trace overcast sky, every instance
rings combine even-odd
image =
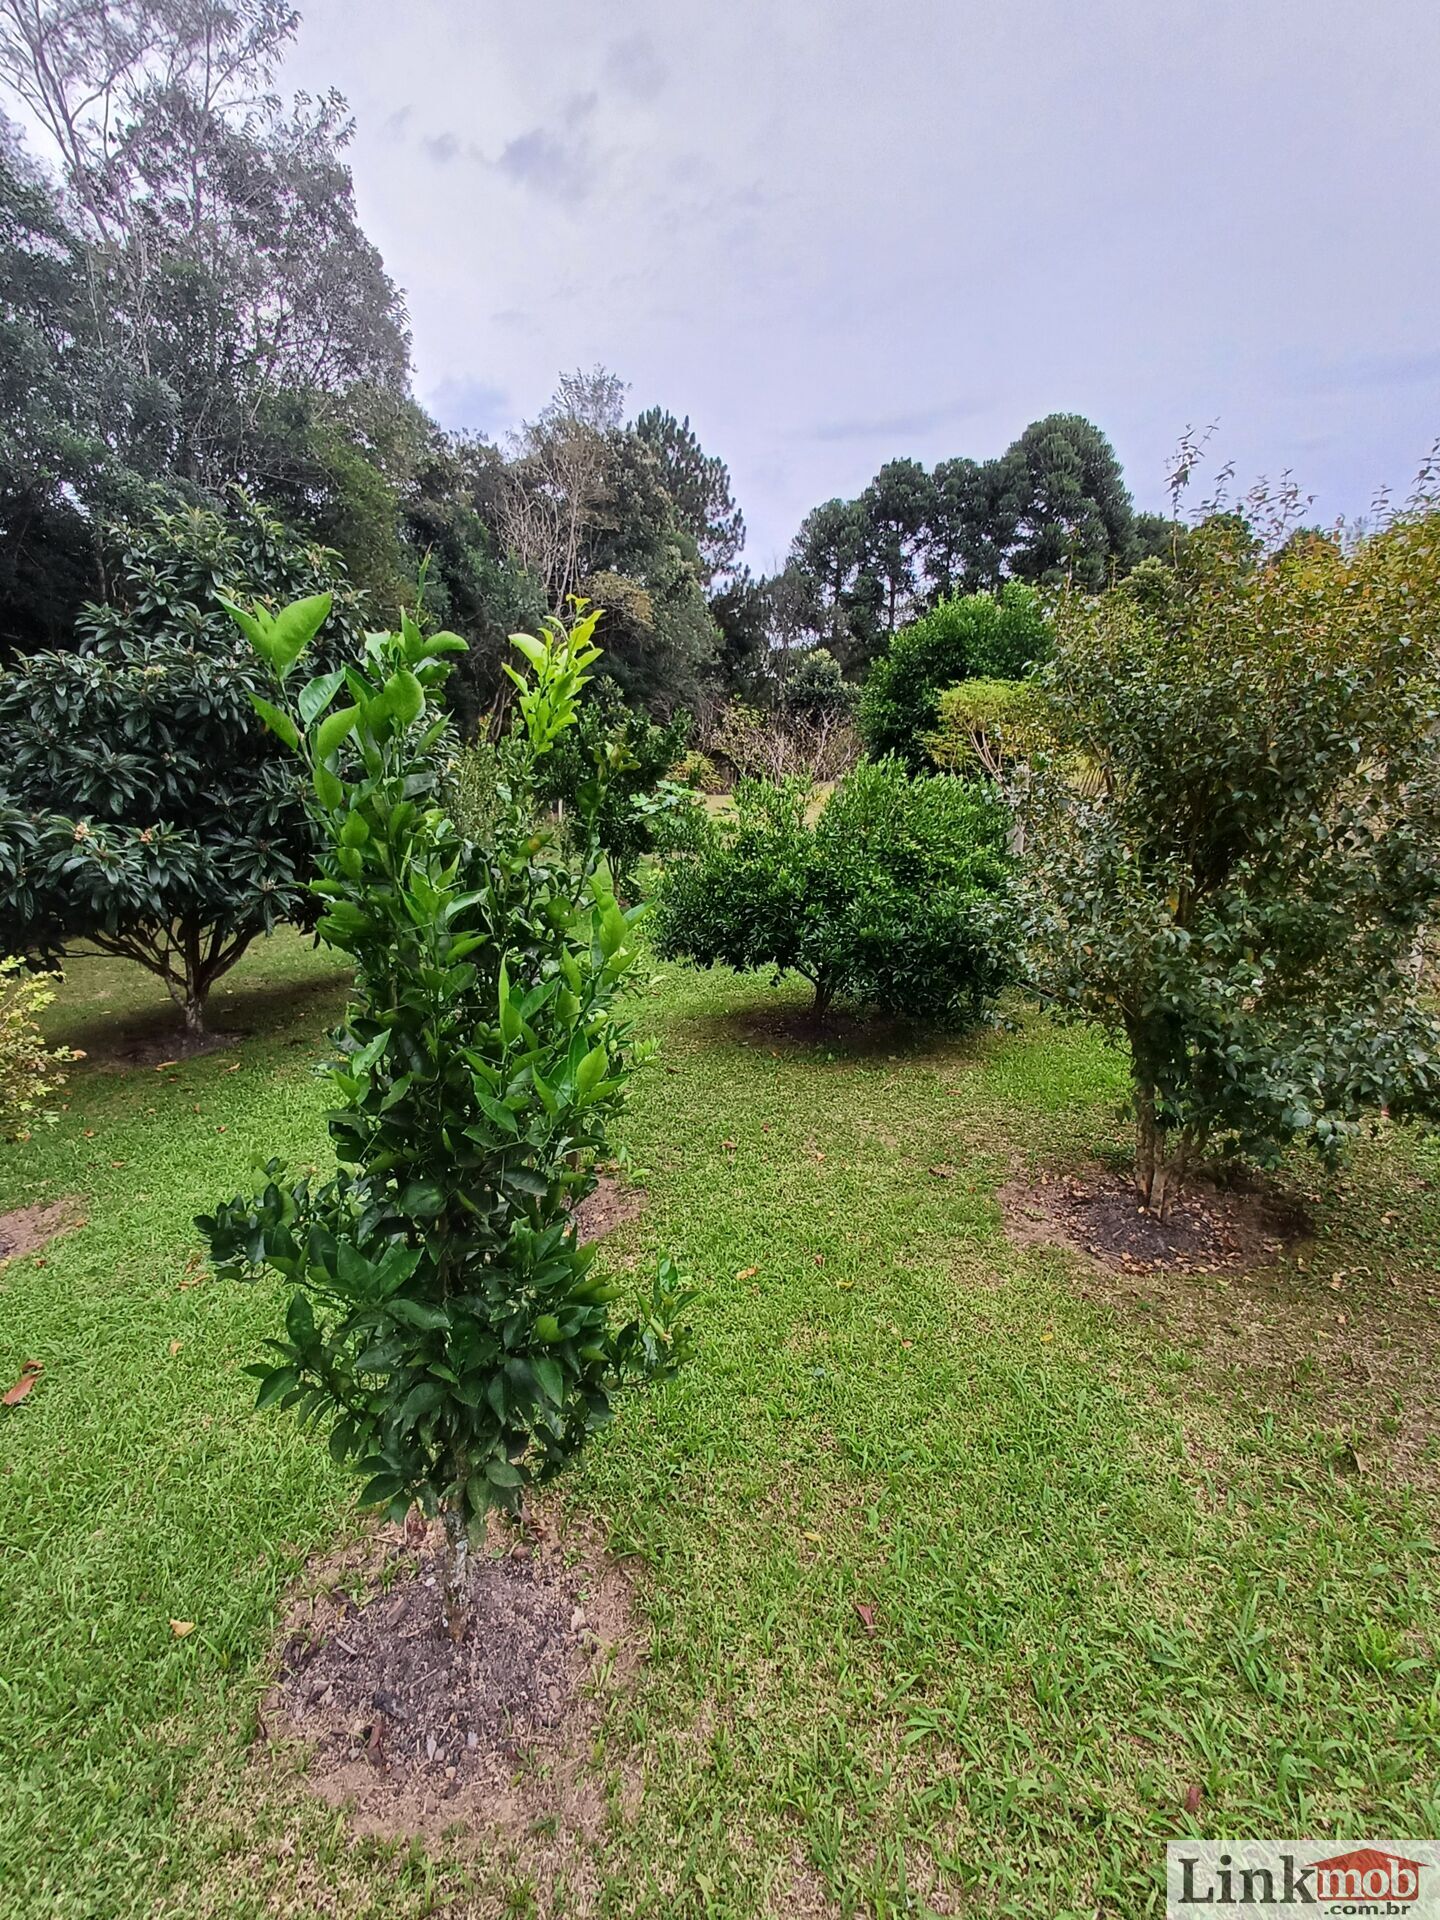
[[[1139,505],[1163,505],[1166,460],[1182,428],[1220,421],[1214,445],[1247,477],[1294,468],[1324,518],[1363,512],[1378,486],[1403,489],[1440,427],[1440,13],[1432,0],[604,0],[302,0],[306,19],[285,76],[294,86],[341,88],[359,120],[352,156],[361,217],[410,300],[418,393],[446,424],[497,433],[541,407],[561,369],[602,361],[630,382],[632,403],[688,412],[706,448],[726,457],[751,531],[747,558],[768,570],[811,505],[858,491],[886,458],[996,454],[1031,420],[1055,409],[1087,413],[1113,438]]]

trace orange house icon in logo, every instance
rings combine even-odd
[[[1419,1897],[1421,1864],[1371,1847],[1360,1849],[1314,1863],[1312,1870],[1315,1896],[1318,1900],[1340,1901],[1379,1901],[1406,1903],[1415,1901]]]

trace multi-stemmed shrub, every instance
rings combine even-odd
[[[592,1189],[637,1053],[615,1000],[635,959],[634,911],[618,906],[593,828],[596,796],[579,800],[592,829],[569,856],[539,819],[537,790],[546,757],[575,721],[593,661],[595,613],[568,631],[515,639],[524,657],[515,728],[502,744],[485,840],[464,836],[441,805],[447,723],[437,702],[457,636],[427,636],[407,617],[400,634],[370,635],[361,665],[292,685],[290,672],[329,611],[322,596],[279,614],[231,609],[276,682],[260,713],[306,766],[321,838],[319,935],[353,959],[356,981],[334,1071],[336,1174],[318,1187],[271,1162],[261,1194],[224,1205],[198,1222],[220,1271],[248,1279],[268,1269],[292,1286],[284,1333],[260,1374],[259,1404],[277,1403],[328,1429],[330,1452],[363,1476],[362,1502],[401,1517],[413,1502],[445,1523],[447,1620],[457,1638],[467,1622],[467,1549],[492,1507],[516,1513],[525,1489],[557,1471],[610,1412],[612,1391],[625,1379],[668,1374],[687,1349],[675,1319],[690,1297],[666,1260],[640,1317],[612,1326],[617,1285],[595,1272],[572,1209]]]
[[[1419,943],[1440,899],[1440,771],[1436,639],[1440,626],[1440,513],[1426,503],[1358,543],[1286,540],[1283,518],[1266,544],[1238,515],[1212,519],[1188,534],[1164,594],[1073,597],[1062,608],[1055,659],[1043,677],[1041,721],[1054,743],[1025,784],[1028,919],[1034,981],[1054,1006],[1111,1030],[1131,1054],[1138,1198],[1161,1215],[1197,1160],[1227,1150],[1269,1163],[1293,1139],[1333,1153],[1375,1112],[1433,1114],[1440,1106],[1440,1022],[1419,989]]]
[[[657,879],[655,934],[661,954],[746,969],[796,971],[813,984],[817,1013],[838,1002],[957,1024],[977,1019],[1009,978],[1013,945],[1009,905],[1008,809],[986,786],[939,775],[910,779],[897,762],[863,763],[844,778],[812,823],[813,790],[804,781],[744,781],[735,789],[735,813],[698,821],[693,846],[672,856]]]

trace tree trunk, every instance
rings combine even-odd
[[[1135,1096],[1137,1113],[1136,1137],[1135,1183],[1141,1206],[1148,1209],[1151,1205],[1156,1175],[1158,1140],[1153,1087],[1136,1081]]]
[[[1162,1126],[1157,1118],[1154,1088],[1148,1083],[1136,1080],[1135,1097],[1137,1111],[1135,1183],[1141,1206],[1152,1212],[1163,1222],[1167,1217],[1170,1206],[1181,1187],[1192,1157],[1195,1140],[1184,1130],[1176,1133]]]
[[[443,1597],[446,1626],[452,1641],[458,1645],[466,1633],[470,1621],[469,1537],[463,1513],[457,1505],[447,1503],[442,1510],[444,1537],[443,1578]]]
[[[204,997],[202,993],[192,990],[188,985],[182,1007],[187,1039],[201,1039],[204,1035]]]

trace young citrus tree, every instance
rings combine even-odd
[[[279,614],[231,609],[277,684],[256,709],[307,767],[322,844],[320,937],[353,958],[356,983],[335,1069],[337,1174],[318,1188],[271,1162],[263,1191],[198,1221],[220,1272],[251,1279],[267,1268],[294,1288],[272,1363],[257,1367],[260,1405],[279,1404],[328,1429],[331,1453],[364,1476],[361,1500],[401,1518],[413,1501],[445,1523],[447,1620],[457,1639],[468,1621],[467,1549],[492,1507],[516,1513],[526,1486],[554,1474],[609,1414],[612,1391],[627,1378],[667,1376],[688,1351],[677,1317],[691,1297],[665,1260],[645,1313],[619,1328],[610,1323],[616,1287],[592,1271],[592,1248],[579,1244],[572,1208],[591,1188],[637,1054],[615,1000],[635,957],[634,912],[621,911],[593,835],[579,857],[563,858],[533,804],[544,759],[578,716],[598,615],[514,642],[524,656],[515,729],[504,744],[489,838],[479,845],[459,833],[441,802],[446,721],[436,704],[457,636],[427,636],[407,617],[399,634],[369,636],[362,665],[316,676],[295,691],[291,672],[327,614],[323,598]]]
[[[1211,519],[1189,534],[1166,594],[1071,597],[1061,610],[1055,655],[1042,680],[1040,716],[1057,749],[1023,786],[1030,942],[1035,982],[1057,1006],[1112,1030],[1129,1049],[1137,1136],[1136,1182],[1140,1202],[1161,1214],[1198,1158],[1224,1150],[1269,1163],[1296,1138],[1334,1152],[1375,1112],[1433,1114],[1440,1105],[1440,1024],[1417,990],[1416,947],[1440,897],[1440,776],[1435,638],[1440,629],[1440,517],[1425,504],[1358,543],[1262,541],[1238,515]]]

